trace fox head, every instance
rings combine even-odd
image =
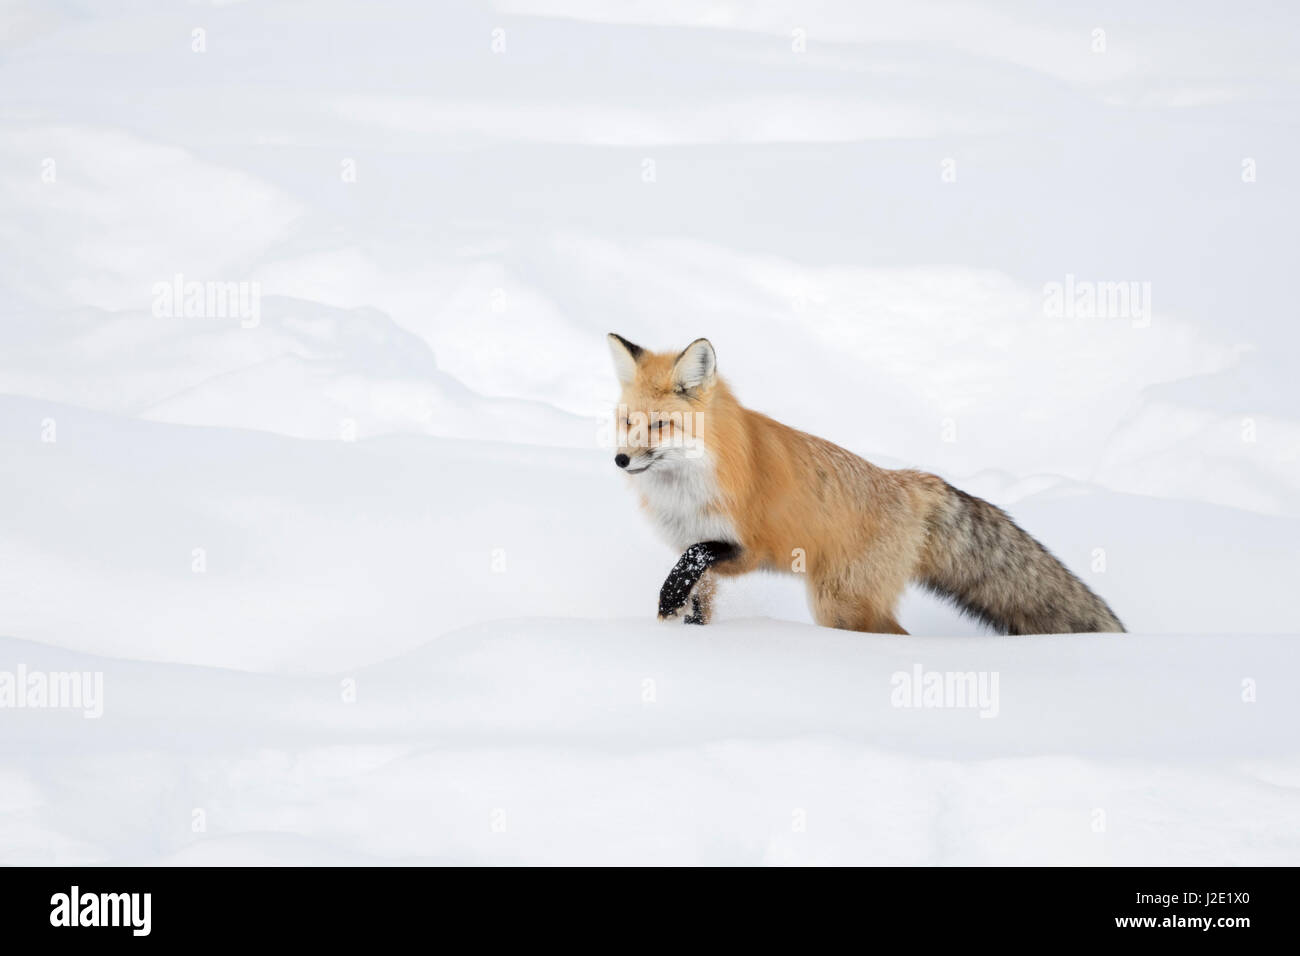
[[[640,474],[652,469],[672,469],[703,456],[704,423],[718,385],[715,350],[706,338],[697,339],[679,353],[652,353],[611,332],[607,338],[621,388],[621,397],[615,413],[617,442],[616,465],[631,474]]]

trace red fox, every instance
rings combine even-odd
[[[1108,606],[1002,510],[922,471],[882,469],[835,444],[794,429],[741,405],[718,374],[715,350],[707,339],[697,339],[679,353],[653,353],[611,333],[608,338],[622,393],[616,424],[619,437],[615,463],[631,477],[643,506],[669,544],[683,554],[660,589],[659,616],[701,625],[710,619],[716,575],[733,576],[760,569],[804,574],[814,620],[823,626],[879,633],[906,634],[895,618],[897,602],[910,581],[952,600],[963,610],[1003,634],[1121,632],[1125,629]]]

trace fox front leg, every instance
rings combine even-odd
[[[717,563],[736,557],[740,548],[728,542],[709,541],[694,544],[685,551],[668,576],[661,588],[659,602],[659,619],[666,620],[675,617],[687,602],[692,599],[692,612],[686,618],[687,623],[704,623],[707,618],[707,599],[710,595],[699,592],[692,595],[703,576]]]
[[[687,624],[707,624],[711,620],[713,600],[716,589],[716,575],[711,571],[706,571],[701,577],[689,596],[687,607],[687,613],[683,620]]]

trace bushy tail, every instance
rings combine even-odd
[[[1005,634],[1102,632],[1124,632],[1123,626],[1108,606],[1033,538],[1016,525],[1001,508],[947,485],[947,495],[929,518],[927,555],[917,579],[927,588],[949,598],[968,613]]]

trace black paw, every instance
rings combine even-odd
[[[659,619],[666,620],[675,617],[686,603],[701,576],[711,567],[721,561],[732,559],[740,552],[738,546],[725,542],[710,541],[698,543],[687,548],[669,574],[661,589],[659,600]],[[695,618],[691,623],[704,623],[699,605],[695,605],[688,619]]]
[[[691,597],[692,610],[684,619],[685,624],[704,625],[706,623],[700,601],[698,597]]]
[[[693,583],[670,576],[661,589],[658,612],[659,618],[663,620],[670,619],[676,616],[685,605]]]

